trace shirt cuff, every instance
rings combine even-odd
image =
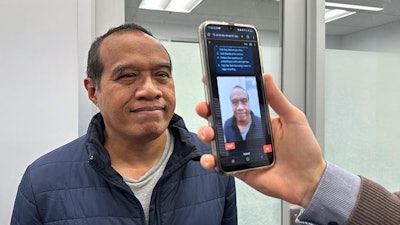
[[[317,188],[310,202],[306,208],[302,210],[296,220],[297,223],[302,224],[344,224],[349,218],[351,213],[355,206],[359,193],[361,182],[361,178],[331,163],[327,162],[327,167]]]

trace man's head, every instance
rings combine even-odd
[[[243,87],[239,86],[236,86],[232,88],[230,95],[231,104],[233,113],[235,118],[238,125],[247,125],[250,121],[250,111],[249,100],[249,96],[247,92]]]
[[[132,23],[128,24],[124,24],[118,27],[112,28],[107,32],[99,37],[95,39],[95,40],[91,45],[90,49],[88,53],[87,68],[87,76],[95,81],[96,85],[98,85],[100,81],[104,67],[104,65],[100,56],[99,51],[99,47],[104,39],[111,35],[112,34],[119,32],[126,31],[140,31],[150,36],[154,37],[150,31],[139,25]]]
[[[112,137],[116,139],[148,142],[160,136],[166,129],[175,110],[175,93],[171,70],[172,70],[171,61],[166,49],[146,29],[134,24],[127,24],[110,30],[105,34],[94,41],[89,51],[87,72],[88,76],[85,80],[85,85],[90,99],[99,109],[104,119],[106,138]]]

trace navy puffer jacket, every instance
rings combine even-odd
[[[37,225],[41,224],[52,225],[129,225],[145,225],[145,220],[143,210],[140,203],[118,173],[111,166],[110,158],[102,144],[104,140],[104,123],[101,115],[97,114],[92,119],[87,134],[39,158],[28,167],[19,186],[11,220],[11,225]],[[153,191],[150,206],[149,223],[153,225],[190,225],[237,224],[236,197],[234,179],[231,177],[219,175],[212,171],[202,169],[197,159],[202,154],[211,152],[209,147],[198,140],[195,134],[188,132],[180,116],[174,115],[169,126],[175,138],[175,147],[163,174]]]

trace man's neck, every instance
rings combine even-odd
[[[167,135],[165,131],[163,134],[156,139],[148,142],[142,143],[144,142],[139,143],[130,141],[105,141],[105,147],[110,155],[112,167],[120,174],[134,179],[138,179],[142,176],[158,162],[165,148],[166,143],[167,139]]]
[[[245,128],[251,124],[251,118],[248,119],[250,120],[244,121],[236,121],[236,123],[237,125],[240,130]]]

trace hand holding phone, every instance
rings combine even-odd
[[[234,174],[234,176],[240,179],[255,189],[264,194],[275,198],[279,198],[290,203],[306,207],[314,194],[315,191],[326,168],[326,162],[322,155],[321,149],[316,139],[305,115],[302,111],[290,103],[281,91],[279,87],[273,80],[272,75],[264,73],[263,77],[267,98],[271,107],[277,114],[271,121],[272,128],[274,131],[275,156],[280,159],[274,162],[274,166],[268,169],[256,170],[252,170]],[[208,126],[199,128],[198,136],[204,143],[210,143],[214,138],[214,129]],[[203,168],[208,169],[215,169],[217,161],[215,155],[205,154],[201,158],[200,162]],[[196,111],[200,117],[207,118],[210,114],[210,106],[205,102],[201,102],[196,105]]]
[[[217,160],[217,170],[222,173],[227,174],[273,165],[274,161],[274,150],[268,108],[265,98],[262,77],[262,70],[259,47],[258,34],[254,26],[249,25],[210,21],[206,21],[199,26],[199,38],[202,57],[203,69],[205,76],[205,85],[206,99],[210,106],[211,114],[208,119],[210,124],[214,129],[215,136],[212,145],[213,152]]]

